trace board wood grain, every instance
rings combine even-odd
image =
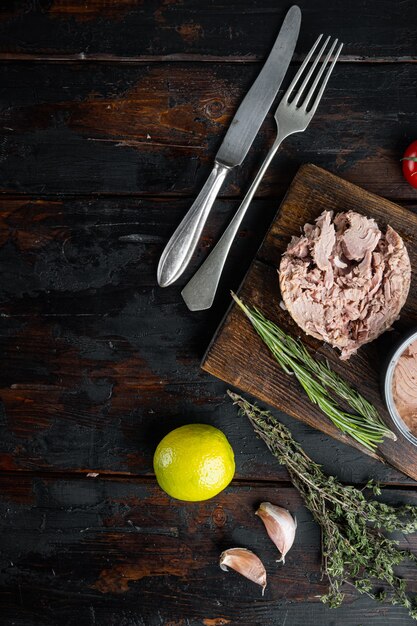
[[[174,502],[153,481],[136,478],[47,476],[9,476],[0,474],[0,511],[4,540],[0,560],[1,625],[36,626],[97,626],[265,626],[280,625],[295,626],[357,626],[361,624],[376,626],[410,624],[405,609],[388,605],[377,606],[370,600],[360,599],[353,586],[344,585],[344,605],[336,611],[324,606],[318,598],[327,591],[328,581],[321,574],[321,564],[319,531],[295,487],[275,483],[263,484],[233,483],[214,499],[201,502]],[[279,502],[297,517],[298,525],[296,540],[286,559],[285,568],[275,563],[278,553],[255,513],[261,501]],[[246,547],[255,551],[267,569],[268,585],[263,599],[258,587],[235,572],[221,572],[218,563],[221,551],[233,546]],[[383,501],[395,505],[404,503],[417,504],[416,490],[384,490]],[[404,562],[396,572],[405,580],[409,594],[417,592],[417,569]],[[400,548],[417,552],[416,534],[400,538]],[[366,607],[373,618],[363,620]]]
[[[157,196],[197,196],[212,167],[213,158],[241,101],[261,69],[261,64],[205,63],[197,66],[181,62],[124,64],[102,63],[96,66],[86,63],[14,63],[0,63],[0,193],[5,194],[53,195],[66,194],[109,194]],[[275,198],[284,195],[299,166],[313,160],[318,166],[335,168],[340,175],[385,197],[416,202],[416,192],[403,178],[399,160],[408,144],[414,139],[417,120],[414,64],[403,64],[401,71],[401,113],[392,114],[399,106],[398,64],[340,63],[332,76],[322,103],[306,133],[296,134],[285,141],[258,189],[258,197]],[[272,115],[268,115],[244,164],[232,171],[221,192],[223,197],[241,197],[275,137],[276,126]],[[293,63],[283,84],[284,90],[298,66]]]
[[[288,476],[225,395],[226,384],[197,369],[203,352],[229,303],[229,289],[238,287],[299,165],[311,161],[392,200],[417,207],[417,194],[402,178],[399,158],[416,133],[415,78],[417,4],[414,0],[353,0],[346,11],[346,1],[296,0],[303,13],[303,25],[288,80],[320,31],[344,40],[344,52],[307,135],[295,135],[282,146],[237,237],[214,307],[202,313],[188,313],[179,292],[195,268],[191,263],[184,281],[166,290],[156,288],[156,266],[163,247],[208,176],[214,155],[236,108],[259,71],[291,3],[274,0],[11,0],[0,4],[0,170],[2,199],[0,205],[0,348],[2,363],[0,382],[0,554],[0,623],[24,626],[144,626],[318,626],[405,626],[413,622],[402,607],[378,604],[347,586],[344,606],[332,611],[315,598],[327,587],[319,572],[319,533],[288,481]],[[169,429],[193,421],[210,423],[223,429],[236,453],[236,480],[213,501],[186,504],[168,500],[157,486],[151,469],[155,444]],[[309,455],[346,483],[364,484],[370,475],[396,487],[383,495],[386,501],[416,503],[417,490],[411,478],[277,411]],[[273,118],[269,115],[243,167],[229,177],[192,262],[199,265],[235,209],[274,134]],[[298,515],[297,537],[284,568],[275,564],[274,548],[253,510],[268,498]],[[258,588],[234,572],[222,573],[218,567],[219,551],[232,545],[248,546],[266,563],[270,582],[264,599]],[[410,592],[417,591],[417,579],[412,565],[404,564],[397,573],[406,579]],[[416,537],[410,536],[400,545],[417,551]]]
[[[253,437],[249,421],[239,417],[225,394],[225,384],[198,370],[201,357],[229,302],[228,289],[238,287],[274,215],[277,203],[258,198],[232,251],[224,277],[226,285],[212,310],[191,315],[181,301],[180,286],[156,290],[156,268],[163,246],[191,204],[188,198],[95,198],[2,196],[0,203],[0,266],[2,270],[0,301],[0,351],[4,364],[0,380],[0,472],[84,472],[153,475],[152,460],[156,444],[169,430],[196,419],[222,428],[236,451],[236,476],[245,480],[289,480],[286,471],[271,455],[262,453],[262,443]],[[352,448],[344,447],[298,422],[294,435],[309,453],[314,453],[330,472],[335,458],[344,457],[344,467],[338,477],[349,483],[365,483],[370,469],[382,483],[404,484],[406,478],[396,470],[361,456]],[[237,208],[239,201],[219,199],[184,280],[191,276]]]
[[[380,381],[381,369],[393,343],[404,329],[417,325],[417,281],[415,271],[417,267],[417,216],[402,207],[370,193],[316,166],[309,164],[300,168],[261,247],[242,284],[239,294],[246,302],[257,306],[271,319],[292,335],[301,337],[315,356],[327,358],[332,367],[374,403],[383,419],[393,428],[380,393]],[[279,307],[280,295],[276,269],[292,235],[298,234],[305,223],[314,220],[325,208],[337,211],[353,209],[374,218],[384,230],[388,223],[402,236],[407,246],[413,271],[409,296],[393,331],[386,333],[375,341],[360,349],[359,353],[346,362],[340,361],[336,350],[304,334],[288,314]],[[295,379],[285,374],[274,360],[242,312],[234,305],[229,310],[205,355],[202,365],[203,369],[263,401],[324,432],[369,454],[370,452],[339,431],[317,407],[309,403]],[[397,441],[385,440],[378,449],[377,455],[411,477],[417,480],[417,450],[397,431]]]
[[[72,57],[82,60],[100,62],[109,58],[121,61],[144,59],[157,61],[166,60],[166,56],[195,59],[211,57],[242,60],[263,59],[272,45],[290,3],[273,0],[204,0],[129,0],[40,0],[32,2],[16,0],[0,3],[0,58],[44,58],[62,60]],[[403,0],[399,3],[388,0],[351,0],[347,12],[345,0],[335,0],[322,6],[310,0],[296,0],[303,14],[303,23],[309,26],[301,29],[297,51],[309,49],[311,33],[330,32],[349,44],[347,54],[357,60],[370,59],[415,57],[415,38],[412,26],[417,18],[415,0]],[[395,23],[395,38],[391,35]]]

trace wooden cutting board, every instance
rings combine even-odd
[[[328,359],[332,367],[375,404],[383,419],[394,429],[380,393],[380,374],[388,352],[404,330],[417,325],[417,215],[397,205],[370,193],[316,166],[309,164],[300,168],[239,290],[239,294],[246,303],[258,306],[264,314],[294,336],[299,336],[314,354]],[[358,353],[347,361],[340,361],[336,350],[306,335],[279,306],[281,299],[276,269],[292,235],[298,235],[306,222],[311,222],[325,209],[339,211],[354,210],[374,218],[383,230],[389,224],[403,237],[409,253],[412,269],[412,278],[409,296],[393,331],[387,332],[375,341],[361,348]],[[417,481],[417,450],[397,431],[397,442],[388,439],[383,442],[375,455],[339,431],[317,407],[311,404],[295,379],[282,371],[239,308],[233,303],[217,331],[202,362],[202,368],[217,377],[323,432],[368,454],[384,459]]]

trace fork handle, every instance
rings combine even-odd
[[[213,303],[223,268],[231,246],[240,225],[258,187],[266,171],[285,136],[278,136],[274,142],[236,213],[218,242],[204,262],[185,287],[182,292],[182,296],[188,307],[192,311],[204,310],[210,308]]]
[[[176,281],[186,268],[197,245],[207,218],[227,174],[231,168],[215,161],[214,168],[193,204],[171,237],[162,254],[158,265],[157,276],[158,282],[161,287],[165,287]]]

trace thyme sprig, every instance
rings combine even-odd
[[[286,333],[274,323],[266,318],[257,308],[248,307],[232,292],[232,297],[248,318],[259,335],[284,371],[295,376],[307,394],[312,403],[317,404],[320,408],[341,431],[349,435],[368,449],[373,450],[382,442],[385,436],[396,440],[396,435],[383,423],[375,407],[352,387],[340,376],[332,370],[327,362],[314,359],[299,339],[295,339]],[[356,413],[351,413],[343,409],[329,392],[346,402]]]
[[[240,409],[240,413],[248,417],[255,431],[264,441],[272,453],[287,469],[294,485],[301,494],[307,507],[320,527],[322,536],[322,569],[329,582],[328,592],[320,599],[333,608],[340,606],[344,598],[342,587],[343,583],[353,584],[360,593],[365,593],[374,599],[405,607],[412,618],[417,619],[417,604],[406,594],[406,582],[395,573],[395,567],[406,560],[417,562],[417,558],[408,551],[398,549],[398,541],[384,535],[397,530],[405,534],[417,532],[417,507],[409,505],[394,507],[373,499],[367,501],[361,489],[341,484],[336,477],[326,475],[318,464],[309,458],[298,442],[293,439],[289,430],[268,412],[260,409],[235,393],[228,391],[229,396]],[[379,486],[370,480],[366,486],[378,496],[381,492]]]

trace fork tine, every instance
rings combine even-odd
[[[310,51],[307,55],[295,76],[283,97],[287,100],[294,88],[302,74],[310,59],[317,47],[319,43],[323,36],[323,34],[320,34],[316,41],[313,45]]]
[[[344,44],[341,43],[335,54],[334,58],[325,75],[323,82],[317,95],[314,103],[308,114],[312,116],[315,112],[321,99],[326,86],[328,81],[337,61]]]
[[[297,107],[302,98],[305,89],[312,76],[319,61],[322,56],[327,45],[330,39],[330,36],[328,36],[318,53],[308,72],[296,94],[293,101]]]
[[[326,56],[321,65],[321,67],[305,98],[303,107],[306,111],[310,102],[311,101],[316,89],[323,74],[326,68],[330,58],[338,42],[338,39],[335,40]]]

